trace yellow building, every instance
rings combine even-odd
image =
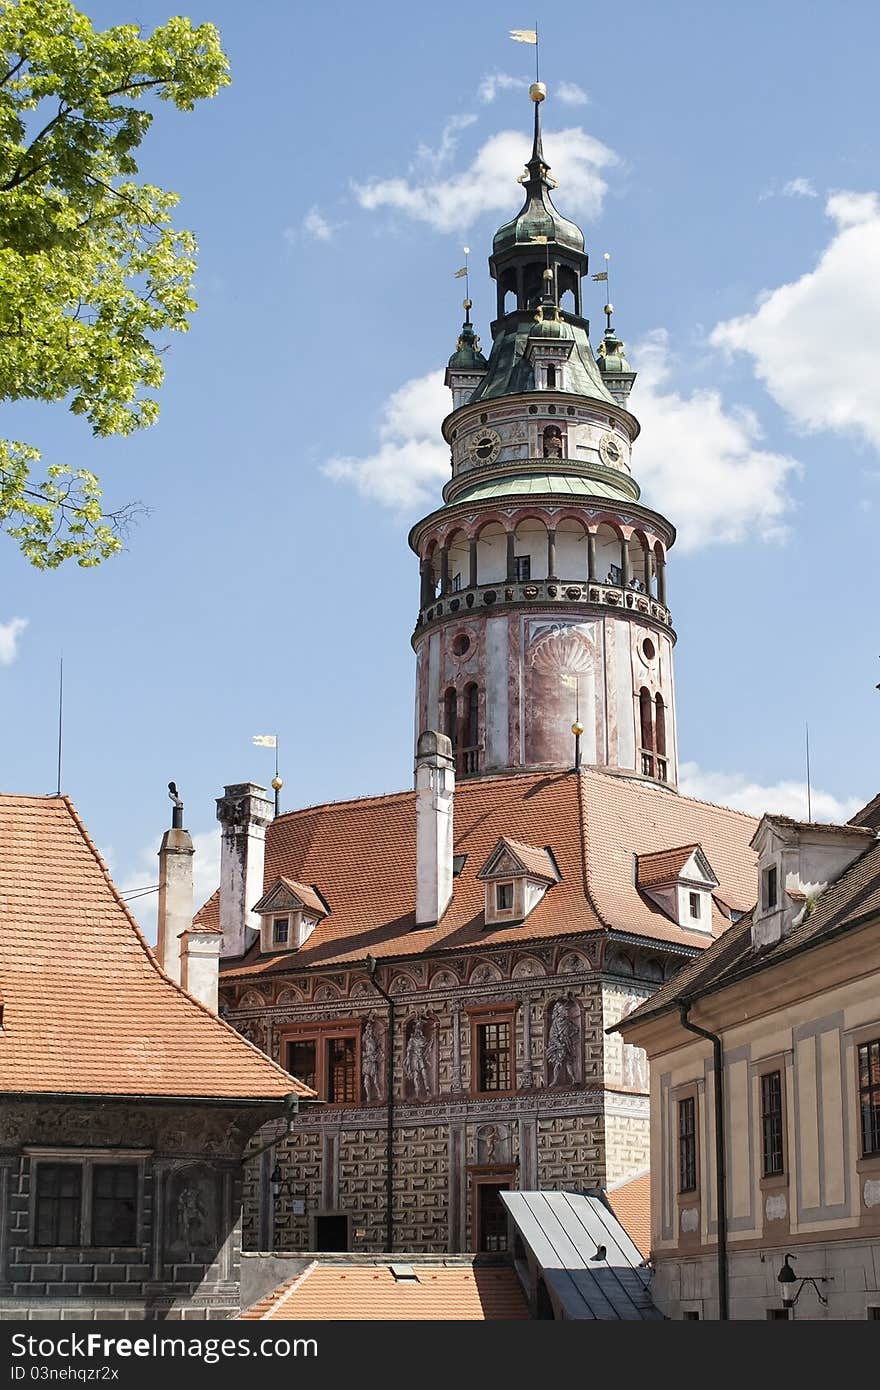
[[[652,1254],[655,1265],[654,1299],[672,1318],[880,1318],[880,843],[879,797],[843,827],[804,823],[765,815],[752,842],[758,854],[758,904],[617,1027],[627,1043],[646,1049],[651,1069]]]

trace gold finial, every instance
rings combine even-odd
[[[536,103],[542,102],[547,97],[547,90],[546,85],[542,82],[536,81],[530,85],[529,91],[529,95],[532,101]]]
[[[277,775],[271,780],[271,786],[275,791],[279,791],[283,786],[283,779]]]
[[[546,281],[552,281],[554,277],[552,269],[548,268],[542,273],[542,278]]]
[[[584,732],[584,726],[579,721],[575,721],[571,727],[572,734],[576,737],[580,737]]]

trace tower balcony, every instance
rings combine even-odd
[[[429,627],[453,619],[499,609],[558,606],[568,610],[575,609],[591,610],[602,609],[631,613],[668,629],[672,626],[671,614],[667,607],[645,591],[638,580],[631,580],[629,587],[592,580],[566,580],[550,578],[524,582],[495,581],[447,593],[424,605],[418,615],[414,636]]]

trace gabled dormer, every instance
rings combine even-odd
[[[502,837],[497,843],[477,876],[485,884],[485,924],[492,926],[521,922],[532,912],[549,888],[560,880],[559,870],[550,848],[541,849]]]
[[[316,889],[282,876],[277,879],[253,908],[261,920],[260,946],[262,953],[281,952],[299,949],[308,938],[318,922],[328,915],[329,907]]]
[[[764,815],[750,844],[758,854],[758,894],[752,920],[752,941],[756,949],[773,944],[803,920],[817,898],[874,840],[875,832],[870,826],[798,822],[785,816]]]
[[[636,855],[636,886],[669,917],[684,929],[712,933],[712,895],[720,883],[699,843]]]

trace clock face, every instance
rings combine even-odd
[[[492,463],[497,458],[501,447],[501,438],[495,430],[483,428],[473,436],[468,445],[469,451],[473,459],[479,463]]]
[[[619,444],[613,435],[607,433],[601,440],[599,446],[600,457],[607,466],[616,468],[621,466],[623,459],[623,452]]]

